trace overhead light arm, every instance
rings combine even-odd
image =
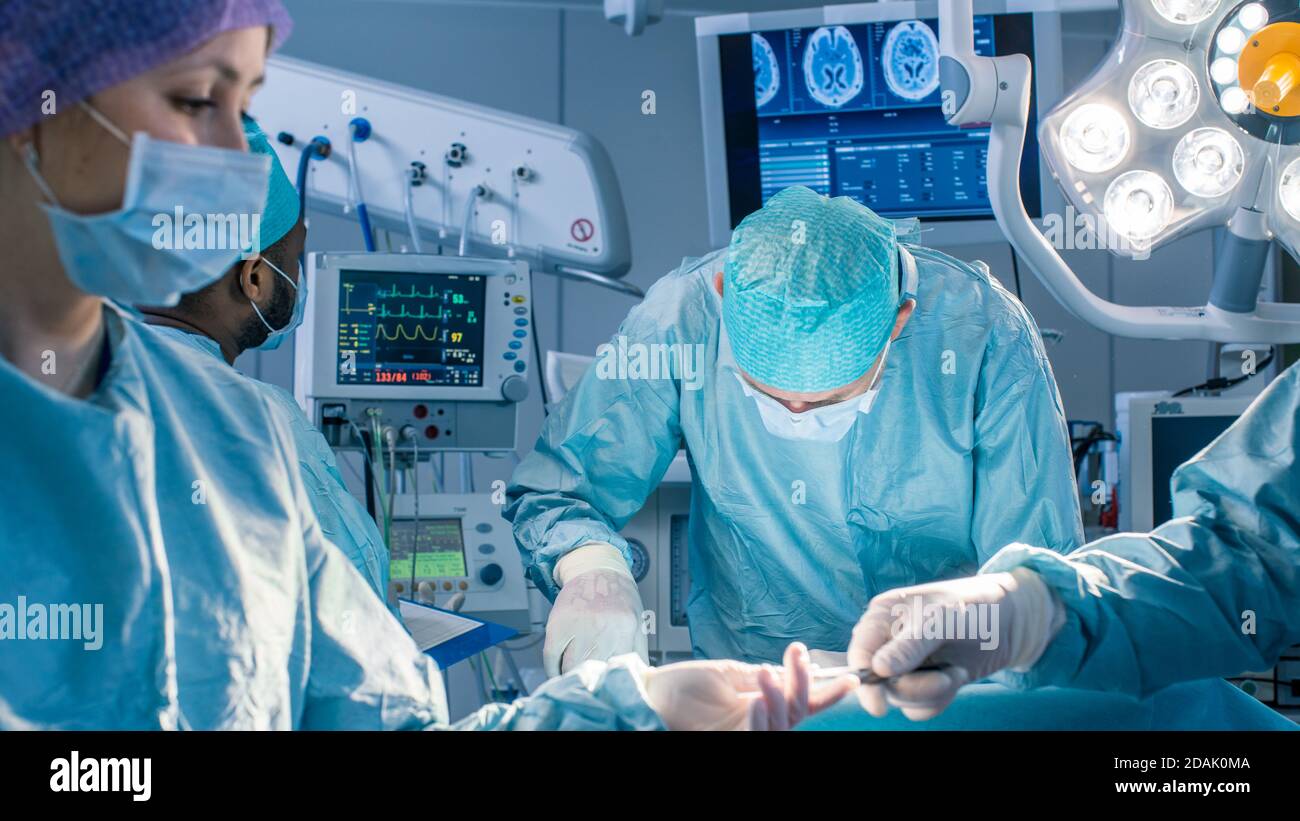
[[[986,57],[974,53],[972,0],[940,0],[940,71],[943,111],[950,124],[961,126],[990,124],[987,175],[991,205],[1001,230],[1054,297],[1074,315],[1110,334],[1138,338],[1189,339],[1274,344],[1300,341],[1300,305],[1261,303],[1248,311],[1230,311],[1214,301],[1199,307],[1128,307],[1101,298],[1088,289],[1029,217],[1020,195],[1020,165],[1028,122],[1032,69],[1025,55]],[[1216,276],[1216,291],[1222,300],[1237,307],[1251,277],[1242,276],[1245,264],[1254,265],[1260,258],[1253,243],[1244,261],[1231,254],[1216,267],[1225,273]],[[1237,214],[1229,225],[1230,235],[1257,244],[1260,228],[1248,214]]]

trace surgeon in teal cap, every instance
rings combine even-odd
[[[1025,308],[978,263],[971,265],[915,243],[916,222],[896,224],[849,198],[826,198],[802,186],[780,191],[737,226],[729,248],[686,262],[652,286],[581,381],[547,418],[537,444],[512,476],[507,511],[534,583],[554,600],[542,655],[553,674],[590,659],[645,649],[642,608],[621,530],[653,491],[682,446],[692,473],[687,614],[694,653],[703,657],[775,662],[791,640],[831,653],[845,651],[854,625],[872,596],[894,587],[970,574],[1008,542],[1023,541],[1064,553],[1082,542],[1082,531],[1066,419],[1039,332]]]
[[[300,212],[299,198],[263,130],[249,117],[244,123],[250,151],[271,157],[270,183],[260,223],[259,256],[236,263],[222,279],[199,291],[184,295],[175,307],[142,307],[141,312],[153,330],[230,365],[247,349],[272,350],[295,331],[302,320],[309,285],[299,264],[307,233]],[[249,381],[282,416],[292,433],[298,452],[297,464],[326,540],[340,548],[368,585],[397,614],[396,601],[388,596],[389,556],[375,521],[347,488],[331,448],[287,390],[248,377]]]

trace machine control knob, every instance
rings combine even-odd
[[[481,568],[479,572],[479,579],[485,585],[491,587],[499,583],[504,578],[504,570],[498,563],[489,563]]]
[[[517,375],[508,377],[502,383],[501,390],[503,398],[509,401],[518,403],[523,401],[529,395],[529,387],[526,378]]]

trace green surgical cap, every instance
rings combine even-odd
[[[891,332],[899,305],[897,268],[898,248],[894,223],[848,197],[826,198],[801,185],[779,191],[759,210],[746,217],[734,231],[725,266],[723,319],[736,363],[750,376],[762,384],[785,391],[811,393],[843,388],[864,375],[881,352]]]
[[[268,155],[271,159],[271,171],[269,181],[269,188],[260,223],[261,241],[259,251],[264,251],[282,239],[297,224],[300,214],[299,196],[280,162],[266,134],[252,118],[245,116],[243,120],[245,133],[251,153]]]

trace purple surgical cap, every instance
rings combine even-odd
[[[0,136],[6,136],[42,120],[47,93],[53,91],[55,110],[62,111],[95,94],[184,55],[221,33],[253,26],[272,26],[272,48],[278,47],[289,35],[293,22],[279,0],[28,0],[0,0]]]

